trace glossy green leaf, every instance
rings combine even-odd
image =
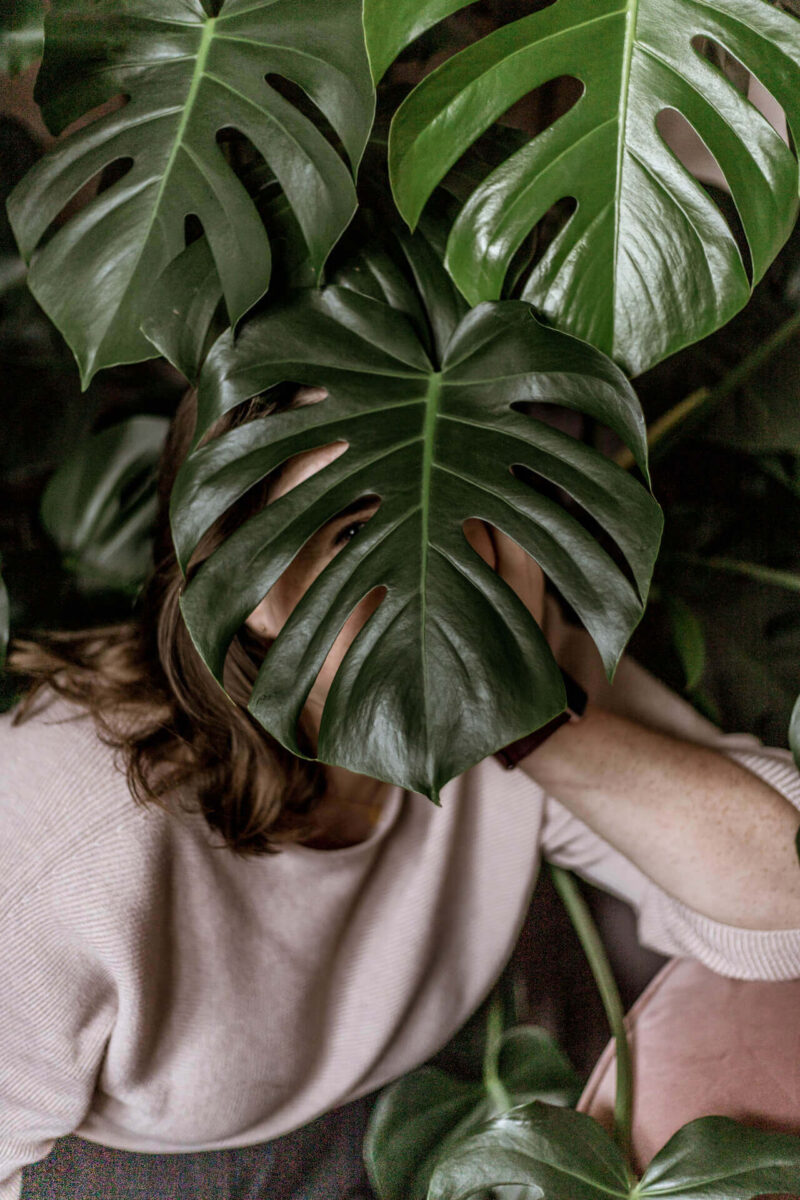
[[[152,565],[152,535],[156,512],[155,470],[169,422],[163,417],[138,416],[89,436],[52,476],[41,500],[41,520],[61,551],[65,567],[77,577],[78,584],[84,591],[115,590],[136,593]]]
[[[482,1081],[462,1081],[437,1068],[423,1067],[383,1090],[372,1112],[364,1144],[364,1157],[372,1185],[380,1200],[425,1200],[432,1170],[439,1157],[447,1154],[449,1146],[471,1133],[495,1112],[494,1104]],[[530,1026],[507,1030],[500,1040],[495,1067],[512,1106],[538,1099],[554,1105],[576,1104],[581,1088],[580,1081],[567,1059],[546,1031]]]
[[[564,74],[580,79],[585,91],[572,108],[487,176],[469,199],[450,233],[446,264],[470,303],[499,297],[512,258],[538,220],[561,198],[574,197],[578,207],[530,275],[521,294],[555,324],[601,348],[634,375],[727,322],[748,300],[752,284],[730,229],[714,202],[666,146],[654,124],[660,111],[671,107],[683,114],[715,156],[727,178],[750,249],[754,281],[760,279],[791,231],[797,209],[798,161],[773,128],[720,71],[690,46],[695,34],[712,37],[756,74],[784,108],[796,143],[800,142],[800,21],[760,0],[562,0],[501,28],[447,60],[420,83],[395,113],[390,136],[390,171],[398,208],[413,227],[434,187],[469,145],[517,100],[536,87]],[[410,23],[439,10],[438,1],[398,0],[396,10]],[[380,7],[366,3],[366,34],[372,45]]]
[[[432,1176],[427,1200],[466,1200],[492,1188],[507,1185],[528,1186],[530,1200],[632,1200],[632,1182],[620,1151],[602,1127],[590,1117],[572,1110],[535,1102],[513,1109],[485,1123],[479,1131],[456,1144],[438,1162]]]
[[[352,172],[313,122],[267,83],[265,76],[281,75],[303,88],[336,130],[355,169],[370,129],[374,97],[363,40],[360,0],[315,0],[313,16],[294,0],[224,0],[216,17],[208,16],[198,0],[57,0],[46,23],[46,48],[36,90],[49,126],[57,132],[95,107],[123,93],[129,102],[74,132],[29,173],[12,195],[8,209],[22,252],[30,261],[29,286],[75,352],[85,382],[101,367],[151,357],[154,349],[141,332],[152,284],[185,247],[184,221],[191,214],[198,218],[207,237],[231,322],[236,322],[266,291],[270,275],[270,243],[255,205],[224,155],[216,134],[232,127],[249,140],[273,170],[298,220],[317,273],[357,208]],[[113,164],[131,167],[40,246],[43,236],[64,207],[86,182]]]
[[[669,1195],[677,1200],[751,1200],[755,1196],[774,1193],[795,1194],[800,1184],[800,1137],[764,1131],[748,1127],[727,1117],[709,1116],[693,1121],[681,1128],[651,1162],[644,1174],[635,1195],[643,1200]]]
[[[206,529],[257,481],[301,451],[343,440],[349,447],[339,458],[245,523],[200,567],[182,598],[184,616],[198,650],[218,681],[231,638],[312,535],[362,496],[380,496],[378,511],[310,586],[267,655],[249,703],[252,714],[286,747],[302,755],[295,728],[305,699],[339,630],[360,599],[382,585],[388,592],[349,649],[329,693],[321,723],[318,758],[436,797],[445,782],[499,747],[537,727],[564,707],[562,675],[528,610],[468,544],[461,525],[471,516],[495,524],[537,560],[589,629],[611,674],[640,615],[661,533],[661,512],[645,488],[600,453],[520,410],[533,400],[585,412],[614,429],[646,468],[643,424],[634,393],[621,371],[592,348],[538,323],[525,303],[484,304],[463,316],[429,241],[404,244],[414,283],[381,254],[340,274],[337,284],[304,293],[250,321],[234,341],[226,334],[212,349],[200,380],[198,438],[227,410],[283,380],[326,387],[328,399],[246,424],[195,450],[180,472],[172,498],[173,537],[184,565]],[[572,513],[511,469],[518,464],[564,490],[611,535],[628,564],[634,584]]]
[[[14,76],[24,71],[41,56],[43,43],[44,8],[42,0],[6,0],[0,11],[0,75]]]
[[[515,1109],[486,1123],[481,1130],[451,1148],[435,1167],[427,1200],[466,1200],[494,1187],[509,1185],[527,1187],[530,1200],[654,1200],[668,1195],[673,1200],[752,1200],[756,1195],[793,1192],[800,1179],[800,1138],[748,1128],[727,1117],[701,1117],[679,1130],[652,1161],[638,1184],[629,1175],[619,1150],[602,1127],[585,1114],[535,1103]]]

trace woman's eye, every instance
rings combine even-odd
[[[366,523],[365,521],[357,521],[349,524],[339,531],[335,539],[335,544],[342,544],[352,539],[356,534]]]

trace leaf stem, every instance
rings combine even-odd
[[[618,989],[599,933],[572,873],[549,862],[548,868],[559,896],[564,904],[588,961],[601,997],[606,1016],[615,1042],[616,1054],[616,1087],[614,1117],[614,1137],[633,1178],[631,1162],[631,1143],[633,1088],[632,1060],[624,1023],[624,1012]]]
[[[503,997],[496,988],[492,996],[486,1022],[486,1040],[483,1063],[483,1084],[493,1103],[497,1114],[504,1113],[512,1107],[510,1098],[499,1076],[498,1067],[500,1044],[504,1030],[503,1009]]]
[[[669,555],[669,559],[689,564],[741,575],[797,593],[800,592],[800,574],[766,567],[756,563],[719,556],[703,557],[702,555],[678,552]]]
[[[666,453],[675,440],[666,436],[683,424],[691,417],[696,418],[698,414],[705,415],[718,403],[729,396],[750,376],[763,366],[795,333],[800,332],[800,309],[783,322],[771,336],[745,357],[713,388],[701,387],[680,401],[650,425],[648,429],[647,439],[652,461]],[[629,470],[634,464],[633,454],[625,446],[615,457],[617,464]]]

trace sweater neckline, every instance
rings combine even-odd
[[[365,853],[384,839],[397,820],[403,799],[406,794],[402,786],[394,785],[388,793],[383,804],[381,814],[367,837],[361,841],[348,846],[325,849],[309,846],[294,842],[287,842],[281,848],[283,853],[289,853],[296,857],[309,856],[324,860],[334,859],[339,860]]]

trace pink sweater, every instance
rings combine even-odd
[[[720,925],[671,898],[520,771],[506,772],[490,757],[445,787],[440,810],[423,797],[393,788],[377,827],[364,843],[332,852],[292,846],[277,855],[246,861],[221,848],[202,817],[137,805],[90,719],[58,701],[42,715],[14,729],[7,715],[0,722],[0,1200],[19,1200],[22,1166],[46,1156],[57,1138],[75,1132],[93,1142],[134,1151],[163,1153],[242,1146],[278,1137],[416,1067],[444,1045],[487,995],[515,944],[544,855],[626,899],[637,909],[642,943],[668,954],[694,957],[720,973],[742,978],[800,978],[800,931],[758,932]],[[691,740],[714,744],[800,805],[800,779],[786,750],[764,750],[748,736],[726,737],[635,664],[625,660],[612,690],[614,708]]]

